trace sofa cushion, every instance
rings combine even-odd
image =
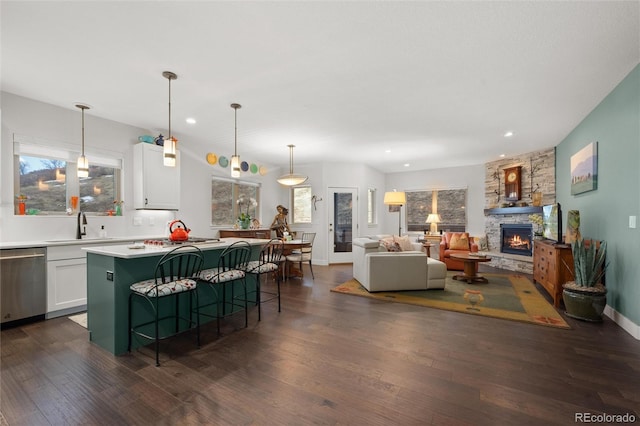
[[[400,252],[403,250],[402,249],[398,242],[395,241],[393,237],[391,238],[380,239],[380,244],[389,252]]]
[[[482,251],[488,251],[488,242],[487,237],[485,234],[484,236],[480,236],[472,237],[472,241],[477,245],[479,250]]]
[[[409,236],[404,236],[400,237],[394,236],[393,238],[395,242],[399,245],[402,251],[410,251],[414,250],[414,248],[413,244],[412,244]]]
[[[469,244],[469,240],[465,234],[453,234],[449,243],[449,248],[452,250],[469,250],[470,246]]]

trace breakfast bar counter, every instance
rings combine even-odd
[[[124,244],[120,245],[89,247],[85,248],[87,255],[87,306],[88,328],[91,341],[115,355],[119,355],[127,352],[128,340],[128,303],[131,284],[146,279],[153,278],[156,265],[162,256],[178,246],[158,247],[151,247],[140,244]],[[261,248],[270,240],[262,239],[223,238],[218,241],[211,241],[195,244],[204,254],[204,268],[216,267],[220,255],[225,248],[238,241],[247,241],[252,247],[252,259],[257,259]],[[247,281],[248,292],[255,289],[255,281],[248,275]],[[139,346],[148,342],[139,343],[134,338],[133,347]]]

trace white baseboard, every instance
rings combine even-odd
[[[640,341],[640,325],[636,324],[626,317],[613,309],[609,304],[605,306],[604,314],[611,319],[623,329],[636,339]]]

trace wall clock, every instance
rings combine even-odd
[[[512,167],[504,169],[505,175],[505,200],[510,201],[517,201],[521,199],[521,166]]]

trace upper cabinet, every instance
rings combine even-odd
[[[163,165],[163,146],[145,143],[139,143],[134,146],[133,168],[134,208],[139,209],[174,210],[178,210],[180,203],[180,152],[177,153],[176,167],[168,167]]]

